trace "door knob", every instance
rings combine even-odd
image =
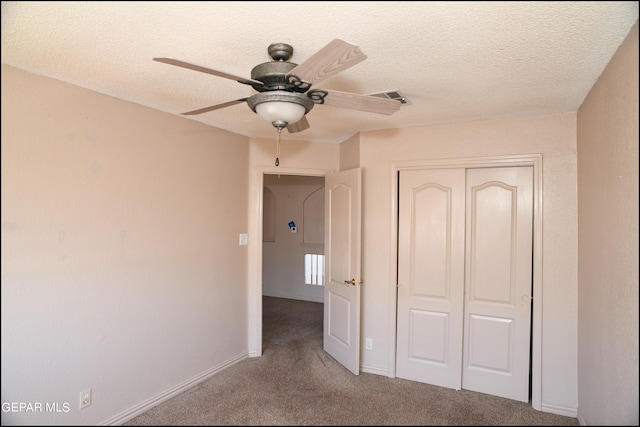
[[[532,302],[533,298],[533,297],[526,295],[522,295],[521,298],[521,308],[525,308],[525,306],[528,306],[531,300]]]
[[[344,280],[345,285],[346,284],[350,284],[354,286],[358,283],[363,283],[362,281],[358,282],[357,282],[355,278],[354,278],[350,280]]]

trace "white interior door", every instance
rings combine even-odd
[[[398,296],[396,377],[404,378],[455,389],[461,389],[464,269],[464,239],[465,169],[434,169],[429,170],[402,171],[399,178],[398,283]]]
[[[399,178],[398,271],[396,376],[456,389],[462,388],[528,402],[532,281],[533,167],[497,167],[491,168],[467,169],[463,168],[402,171]]]
[[[467,170],[467,225],[464,334],[463,388],[526,402],[529,398],[530,336],[532,281],[533,196],[533,167],[506,167],[499,168]]]
[[[360,357],[360,310],[361,280],[361,169],[357,168],[325,176],[325,267],[323,349],[354,374],[359,375]]]

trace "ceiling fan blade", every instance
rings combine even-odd
[[[183,113],[180,114],[185,115],[195,115],[200,114],[219,109],[238,104],[247,101],[248,97],[243,98],[207,107]]]
[[[366,59],[367,57],[358,46],[350,44],[339,39],[335,39],[303,62],[292,69],[288,74],[297,76],[301,80],[308,82],[312,84],[316,84]]]
[[[347,108],[381,114],[391,115],[400,109],[401,103],[399,100],[387,99],[369,95],[363,95],[352,93],[335,91],[323,89],[327,93],[324,99],[324,104],[338,107]]]
[[[287,130],[291,133],[295,133],[300,132],[309,128],[311,126],[310,125],[305,115],[304,117],[303,115],[302,119],[295,123],[287,126]]]
[[[223,72],[196,65],[178,60],[170,58],[153,58],[153,60],[160,62],[185,68],[205,73],[211,74],[216,76],[225,78],[237,81],[237,82],[249,85],[254,85],[263,86],[263,82],[256,80],[244,78]]]

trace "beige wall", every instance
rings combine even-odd
[[[343,171],[359,167],[360,165],[360,135],[358,134],[345,141],[340,144],[340,171]]]
[[[395,317],[393,313],[395,291],[393,243],[391,239],[393,229],[391,209],[392,205],[392,165],[398,162],[439,159],[451,159],[524,154],[542,154],[542,224],[543,240],[542,343],[536,347],[541,353],[541,388],[540,392],[541,410],[575,416],[577,409],[577,285],[576,114],[568,114],[512,119],[483,121],[401,129],[364,133],[360,135],[360,165],[363,169],[363,279],[367,285],[362,287],[362,338],[373,338],[374,350],[362,352],[362,370],[378,373],[393,371]]]
[[[2,65],[2,402],[11,402],[68,404],[69,412],[2,413],[2,424],[51,425],[92,425],[120,420],[151,400],[161,398],[247,356],[247,247],[238,245],[238,234],[247,231],[249,139]],[[93,405],[79,411],[79,392],[92,387]]]
[[[638,230],[639,155],[638,106],[638,24],[637,22],[591,91],[578,112],[578,136],[579,266],[579,312],[578,361],[579,417],[582,425],[639,425],[638,356],[639,351],[638,280],[639,275]]]

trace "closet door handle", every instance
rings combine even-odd
[[[362,284],[364,282],[360,281],[356,281],[356,279],[354,278],[350,280],[344,280],[345,285],[346,284],[350,284],[354,286],[358,283],[358,284]]]

